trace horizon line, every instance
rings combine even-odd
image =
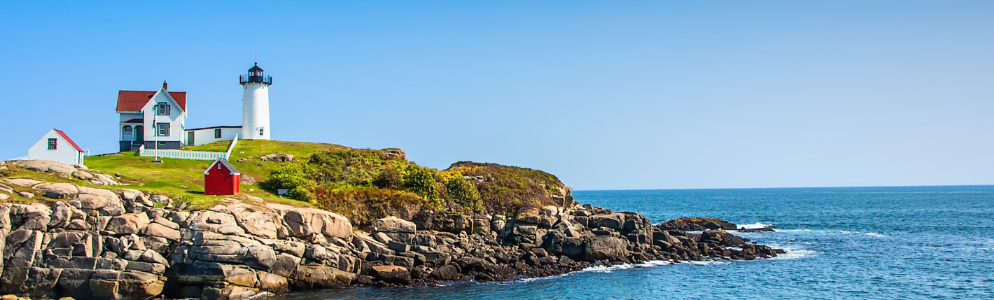
[[[837,188],[877,188],[900,187],[971,187],[994,186],[994,184],[952,184],[950,185],[884,185],[876,186],[872,185],[862,186],[809,186],[787,187],[743,187],[721,188],[668,188],[632,189],[596,189],[574,190],[573,191],[595,192],[600,191],[660,191],[693,190],[726,190],[765,189],[813,189],[822,188],[826,189]]]

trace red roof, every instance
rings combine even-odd
[[[120,90],[118,98],[116,111],[121,112],[138,112],[144,107],[156,92],[154,91],[130,91]],[[177,103],[184,112],[186,111],[186,92],[168,92],[169,94]]]
[[[139,123],[139,124],[143,123],[143,119],[139,118],[134,118],[136,119],[131,119],[126,121],[120,122],[123,123]]]
[[[64,139],[78,151],[81,152],[83,152],[83,150],[71,139],[62,131],[57,129],[52,129],[54,130]]]

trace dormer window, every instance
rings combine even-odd
[[[159,103],[155,106],[156,114],[157,115],[169,116],[171,111],[171,106],[164,102],[160,102],[162,103]]]

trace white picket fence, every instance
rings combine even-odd
[[[226,152],[193,151],[175,150],[165,150],[145,149],[143,144],[139,149],[139,155],[142,157],[154,157],[180,159],[191,160],[216,160],[220,158],[228,159],[238,140],[238,136],[236,135],[229,146]]]

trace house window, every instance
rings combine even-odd
[[[168,123],[158,123],[157,126],[157,135],[160,136],[169,136],[170,134],[170,124]]]
[[[156,114],[159,115],[169,116],[171,111],[171,106],[166,104],[165,102],[161,102],[163,103],[158,103],[155,108],[156,108]]]
[[[222,130],[220,129],[215,129],[214,131],[214,135],[216,139],[220,139],[222,135]]]
[[[56,150],[57,148],[57,139],[55,138],[51,138],[49,139],[48,140],[48,150]]]

